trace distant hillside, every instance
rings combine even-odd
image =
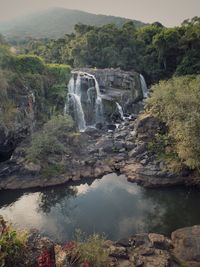
[[[81,11],[76,10],[72,10],[61,8],[53,8],[20,18],[4,23],[0,23],[0,32],[7,37],[17,37],[18,39],[26,37],[41,38],[58,38],[63,36],[64,34],[73,32],[74,24],[81,23],[90,25],[101,26],[105,24],[113,23],[119,26],[130,20],[129,19],[118,17],[102,15],[97,15]],[[133,20],[137,28],[146,24],[139,21]]]

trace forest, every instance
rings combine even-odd
[[[180,27],[168,28],[164,27],[161,23],[157,22],[137,29],[132,21],[126,23],[120,28],[113,24],[109,24],[101,27],[92,26],[80,24],[75,25],[75,33],[65,35],[65,37],[56,40],[38,39],[29,40],[23,44],[23,52],[37,55],[42,57],[46,62],[51,63],[68,64],[72,67],[86,67],[99,68],[120,68],[124,70],[134,70],[140,72],[146,77],[148,84],[152,84],[164,79],[168,79],[174,75],[177,76],[199,73],[200,69],[200,17],[195,17],[190,20],[185,20]]]

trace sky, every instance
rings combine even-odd
[[[195,16],[200,16],[200,0],[0,0],[0,21],[9,20],[30,13],[43,9],[54,7],[62,7],[72,9],[76,9],[85,11],[97,14],[102,14],[118,16],[125,17],[138,20],[149,23],[153,22],[158,21],[168,27],[180,25],[180,24],[184,19],[191,18]]]

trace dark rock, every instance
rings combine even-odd
[[[114,124],[109,124],[106,126],[108,130],[110,130],[114,131],[116,129],[116,125]]]
[[[117,244],[117,245],[125,247],[129,247],[133,246],[134,242],[132,238],[123,238],[125,239],[121,239],[115,243]]]
[[[146,152],[147,144],[145,143],[143,143],[139,145],[129,152],[129,157],[132,158],[133,158],[139,155],[140,154],[144,154],[142,153]]]

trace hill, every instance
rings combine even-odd
[[[120,26],[131,19],[104,15],[98,15],[76,10],[65,9],[63,8],[52,8],[42,11],[13,20],[8,22],[0,23],[0,32],[4,35],[9,38],[13,38],[22,39],[25,37],[40,38],[58,38],[63,36],[64,34],[73,32],[75,24],[80,23],[90,25],[101,26],[106,24],[113,23]],[[146,24],[139,21],[133,20],[137,28]]]

